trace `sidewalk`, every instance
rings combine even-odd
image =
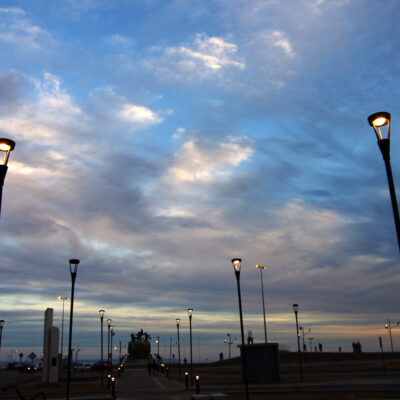
[[[118,400],[139,400],[146,399],[169,400],[190,400],[192,391],[190,390],[186,390],[184,384],[168,378],[162,374],[151,375],[144,369],[126,370],[118,381],[116,387],[116,396]]]

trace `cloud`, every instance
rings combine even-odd
[[[242,163],[250,158],[253,152],[252,148],[248,145],[242,145],[238,139],[231,139],[230,141],[218,143],[214,146],[209,146],[203,147],[194,140],[190,140],[184,143],[179,151],[175,154],[173,165],[170,167],[168,175],[172,182],[181,183],[194,183],[209,182],[230,176],[234,169]]]
[[[162,122],[164,120],[161,117],[149,109],[149,108],[128,103],[129,104],[124,104],[122,110],[118,114],[119,117],[131,123],[136,124],[145,125],[149,125]]]
[[[236,55],[237,51],[237,44],[230,43],[219,37],[208,37],[205,33],[196,35],[192,43],[186,45],[165,47],[157,47],[153,48],[153,53],[160,55],[150,57],[141,61],[143,66],[152,70],[160,80],[177,80],[182,79],[186,80],[203,79],[228,69],[233,68],[241,70],[245,69],[245,64],[243,60]]]
[[[21,48],[26,51],[29,52],[41,50],[53,43],[53,39],[49,32],[38,26],[31,23],[28,18],[25,17],[26,13],[21,8],[2,8],[0,11],[0,43],[11,45],[15,48],[19,49]]]

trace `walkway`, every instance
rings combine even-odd
[[[116,395],[118,400],[139,400],[146,399],[169,400],[189,400],[192,392],[189,390],[185,390],[184,384],[178,382],[174,380],[169,379],[163,375],[159,374],[149,376],[147,370],[143,369],[127,369],[117,382],[116,389]]]

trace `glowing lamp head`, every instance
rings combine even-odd
[[[257,264],[254,266],[258,269],[267,269],[267,266],[262,266]]]
[[[99,315],[101,319],[103,319],[105,311],[106,310],[99,310]]]
[[[190,319],[191,318],[193,314],[193,310],[194,309],[190,308],[186,311],[188,311],[188,315]]]
[[[15,146],[15,142],[9,139],[4,138],[0,138],[0,151],[4,152],[4,156],[3,160],[2,165],[7,166],[9,155],[12,150],[13,150]]]
[[[186,376],[190,375],[189,374],[186,370],[185,375]]]
[[[242,261],[241,258],[234,258],[231,260],[234,267],[235,272],[240,272],[241,268]]]
[[[111,326],[112,319],[111,321],[111,319],[107,319],[107,324]]]
[[[368,119],[369,124],[373,127],[378,140],[386,139],[382,133],[383,127],[387,126],[387,133],[386,138],[390,140],[390,121],[391,117],[390,113],[386,112],[378,112],[369,116]]]
[[[387,328],[388,330],[389,325],[387,323],[384,325],[386,330]]]
[[[179,327],[180,323],[180,319],[178,317],[176,320],[176,323]]]
[[[64,298],[62,296],[58,296],[57,299],[62,300]]]

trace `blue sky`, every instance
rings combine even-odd
[[[328,350],[350,351],[352,341],[360,340],[366,350],[377,351],[379,335],[389,350],[388,334],[383,327],[388,318],[398,322],[399,256],[383,161],[367,116],[382,109],[392,114],[391,158],[395,184],[400,174],[398,129],[399,111],[399,3],[395,1],[298,0],[294,1],[219,0],[199,1],[1,1],[0,12],[0,134],[17,142],[11,157],[3,194],[1,225],[1,277],[0,318],[6,321],[3,333],[1,360],[16,349],[41,351],[44,309],[54,307],[56,325],[60,325],[61,304],[55,298],[70,295],[69,257],[82,260],[78,271],[73,341],[81,347],[81,357],[94,357],[98,354],[99,308],[114,321],[118,340],[129,341],[129,332],[143,329],[166,345],[175,334],[175,318],[182,318],[182,334],[187,335],[187,307],[194,307],[194,337],[200,341],[200,359],[215,358],[228,347],[222,342],[227,332],[239,335],[236,284],[230,259],[237,256],[243,259],[242,277],[245,330],[252,329],[256,342],[264,338],[259,274],[254,264],[269,265],[264,274],[269,339],[294,348],[296,339],[292,303],[299,303],[300,322]],[[394,329],[394,346],[400,345]]]

